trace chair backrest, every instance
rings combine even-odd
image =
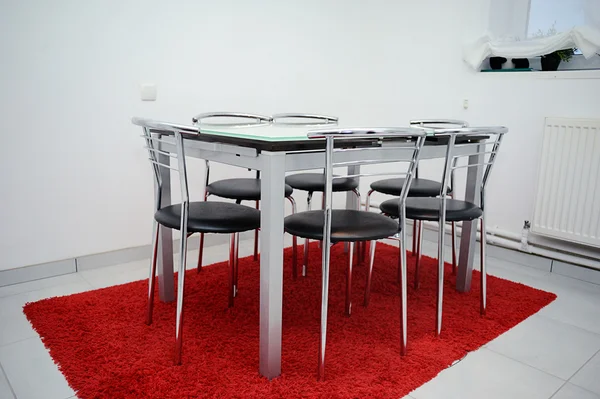
[[[437,118],[439,119],[425,119],[411,120],[410,125],[414,127],[428,127],[432,128],[449,127],[460,127],[462,128],[469,127],[469,123],[463,120],[447,119]]]
[[[412,120],[409,122],[411,127],[432,128],[464,128],[469,127],[469,123],[467,121],[452,119],[435,118],[433,119],[422,119]],[[454,173],[450,173],[450,184],[451,190],[454,190]],[[415,172],[415,177],[418,178],[419,176],[419,170],[418,165]]]
[[[480,193],[480,206],[483,211],[484,207],[485,188],[502,141],[503,137],[508,131],[507,127],[499,126],[493,127],[472,127],[449,129],[433,129],[433,135],[437,137],[447,137],[448,141],[441,188],[440,197],[444,203],[446,199],[448,183],[454,170],[462,168],[480,167],[484,167],[483,176]],[[466,164],[459,166],[457,161],[461,158],[468,158]],[[477,139],[476,141],[472,140],[460,140],[463,139]],[[467,151],[462,151],[465,147]]]
[[[195,124],[206,124],[234,126],[258,125],[269,124],[273,121],[273,117],[258,114],[231,112],[208,112],[206,113],[200,113],[192,118],[192,122]]]
[[[405,219],[405,203],[407,195],[419,157],[420,152],[425,140],[426,130],[411,128],[363,128],[341,129],[330,128],[309,131],[308,135],[309,139],[325,139],[326,143],[325,158],[325,177],[326,183],[324,193],[325,224],[324,229],[324,241],[330,243],[332,200],[332,182],[336,179],[351,178],[363,176],[388,175],[405,176],[399,207],[401,220]],[[334,162],[334,152],[364,151],[364,148],[336,148],[334,142],[352,139],[375,139],[380,140],[393,138],[385,148],[393,148],[398,150],[398,157],[385,162],[408,163],[407,172],[362,173],[351,175],[339,175],[333,176],[333,167],[381,163],[381,160],[366,160],[342,162]],[[392,147],[395,143],[398,146]]]
[[[162,188],[161,168],[166,168],[178,172],[180,180],[181,196],[182,206],[186,208],[189,202],[189,196],[184,147],[184,140],[185,136],[194,136],[199,134],[199,128],[195,126],[182,125],[165,122],[161,122],[149,119],[134,117],[132,123],[142,127],[143,133],[143,137],[146,143],[145,147],[148,151],[149,156],[149,160],[152,166],[157,190],[155,197],[156,201],[155,206],[156,210],[160,209],[160,192]],[[175,151],[165,151],[160,147],[167,146],[172,148],[175,143]],[[176,166],[171,166],[171,157],[177,161]],[[165,140],[165,136],[169,137],[174,137],[174,144],[172,140]],[[187,209],[181,215],[187,214]]]
[[[272,117],[275,124],[288,125],[299,125],[308,126],[315,125],[313,126],[324,125],[334,125],[338,123],[338,117],[329,116],[316,114],[302,113],[282,113],[278,114],[274,114]]]

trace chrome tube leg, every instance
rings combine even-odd
[[[307,274],[308,261],[309,249],[309,239],[307,238],[305,239],[304,248],[303,264],[302,271],[302,275],[304,278]],[[311,202],[313,193],[309,191],[307,198],[307,211],[311,211]]]
[[[199,252],[197,266],[197,272],[200,272],[202,269],[203,254],[204,244],[205,236],[204,238],[204,233],[200,233]],[[205,172],[205,186],[204,201],[207,201],[209,195],[206,191],[206,187],[208,184],[209,174],[210,166],[209,168],[209,163],[210,162],[206,161]]]
[[[481,297],[480,312],[482,316],[486,314],[486,310],[487,280],[487,273],[485,261],[486,253],[486,236],[484,216],[482,216],[480,220],[481,225],[480,254],[480,259],[481,271],[480,275],[481,283]]]
[[[456,245],[456,239],[455,222],[452,222],[451,225],[452,239],[451,237],[452,253],[452,275],[456,275],[457,266]]]
[[[197,272],[200,272],[202,269],[203,249],[204,247],[204,233],[200,233],[199,252],[197,266]]]
[[[442,208],[440,212],[439,223],[438,253],[438,281],[436,322],[436,335],[439,336],[441,332],[442,324],[442,310],[443,296],[444,274],[444,249],[445,229],[446,221],[445,223],[446,202],[442,200]]]
[[[258,255],[259,235],[259,231],[257,228],[254,233],[254,245],[253,260],[256,261],[258,260]],[[255,206],[256,209],[258,210],[260,206],[260,201],[257,200]]]
[[[150,267],[149,275],[148,298],[148,307],[147,311],[146,324],[149,325],[152,323],[153,309],[154,295],[156,275],[157,256],[158,246],[158,241],[160,225],[155,219],[153,225],[153,234],[152,238],[153,242],[152,257]]]
[[[400,268],[399,270],[400,278],[401,314],[401,343],[400,347],[402,356],[406,355],[407,349],[407,266],[406,243],[406,226],[405,207],[401,210],[404,214],[400,215],[401,223],[399,250]]]
[[[179,365],[182,361],[182,346],[183,316],[184,292],[185,277],[187,253],[187,230],[188,208],[182,206],[182,224],[180,242],[180,260],[178,276],[177,310],[176,311],[176,341],[175,364]]]
[[[419,276],[420,266],[422,255],[422,247],[423,225],[423,221],[418,220],[414,220],[414,224],[418,224],[417,233],[417,247],[415,267],[414,284],[414,288],[415,290],[419,288],[420,282]]]
[[[233,306],[235,285],[234,278],[235,262],[236,262],[235,258],[236,248],[236,233],[230,233],[230,242],[229,265],[229,269],[228,278],[229,282],[228,297],[228,306],[231,307]]]
[[[370,293],[372,277],[373,270],[374,264],[374,260],[376,244],[377,240],[371,240],[370,243],[370,249],[369,270],[368,268],[366,287],[365,291],[364,306],[368,306],[370,299]]]
[[[292,261],[293,275],[293,279],[296,280],[298,275],[297,262],[297,237],[294,235],[292,235],[293,244],[292,247],[293,257]],[[289,196],[287,198],[291,205],[291,210],[292,214],[296,214],[296,203],[293,197]]]
[[[413,256],[416,255],[417,241],[417,222],[415,219],[413,222],[412,242],[412,254]]]
[[[351,315],[351,302],[352,280],[352,273],[353,265],[354,249],[355,243],[350,241],[349,246],[348,258],[349,259],[347,271],[346,292],[346,305],[345,307],[346,315],[349,316]]]
[[[234,274],[234,283],[233,296],[235,297],[237,296],[238,288],[239,262],[239,249],[240,233],[236,233],[235,248],[235,253]]]

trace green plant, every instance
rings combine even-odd
[[[551,57],[560,58],[561,61],[568,62],[571,60],[577,48],[569,48],[565,49],[559,50],[541,57]],[[555,35],[558,33],[555,26],[556,24],[556,20],[552,25],[547,32],[543,32],[540,28],[536,33],[531,36],[535,38],[539,38],[546,37]]]
[[[554,52],[547,55],[541,57],[548,57],[552,56],[557,57],[561,59],[561,61],[568,62],[569,62],[572,58],[576,49],[573,48],[558,50]]]

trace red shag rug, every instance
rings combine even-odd
[[[495,277],[488,277],[488,313],[486,317],[479,316],[479,273],[474,271],[472,293],[458,293],[453,288],[455,279],[448,264],[445,279],[443,331],[441,337],[435,337],[436,260],[424,257],[420,290],[408,289],[408,356],[399,356],[399,287],[396,282],[397,248],[381,244],[377,248],[370,305],[367,309],[362,305],[366,265],[355,266],[353,285],[353,313],[351,317],[344,316],[346,255],[338,245],[333,248],[331,261],[329,324],[326,363],[326,380],[320,383],[316,380],[320,309],[320,249],[312,246],[308,277],[292,280],[290,247],[285,251],[282,376],[269,382],[258,375],[259,264],[250,257],[240,260],[239,294],[232,309],[227,309],[227,265],[223,262],[206,268],[200,274],[189,270],[186,282],[183,366],[173,366],[175,318],[175,304],[156,301],[153,325],[144,325],[147,281],[140,281],[73,295],[42,300],[25,306],[24,311],[67,380],[80,398],[387,398],[398,399],[434,377],[468,352],[475,350],[535,313],[555,299],[555,295]],[[410,282],[414,268],[414,257],[408,256]]]

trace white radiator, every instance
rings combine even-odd
[[[538,178],[533,222],[531,230],[536,234],[582,244],[600,247],[600,120],[553,118],[546,118]]]

